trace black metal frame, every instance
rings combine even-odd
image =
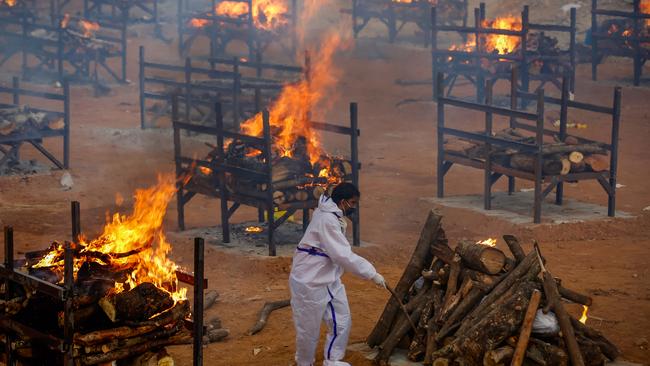
[[[458,77],[462,76],[476,87],[476,97],[478,102],[484,101],[485,95],[484,87],[487,80],[495,80],[500,79],[509,80],[512,68],[519,68],[521,75],[521,89],[526,92],[530,90],[530,81],[535,80],[541,82],[537,89],[542,89],[548,81],[561,90],[561,82],[564,76],[569,77],[571,93],[575,90],[576,52],[576,11],[573,7],[570,12],[570,25],[535,24],[529,21],[529,7],[525,5],[521,14],[522,27],[521,31],[486,28],[481,25],[486,19],[486,10],[485,3],[481,3],[479,8],[474,8],[474,27],[438,25],[436,6],[431,8],[432,76],[433,97],[435,100],[437,91],[436,80],[437,74],[441,72],[446,74],[445,83],[448,87],[448,96],[450,95]],[[531,31],[548,32],[560,32],[569,33],[570,39],[569,49],[563,51],[568,53],[569,60],[568,64],[563,60],[563,56],[546,55],[531,57],[526,49],[527,39]],[[521,38],[518,52],[502,55],[479,51],[482,47],[480,34],[505,35]],[[475,50],[470,52],[438,48],[440,32],[455,32],[460,34],[463,39],[470,34],[474,35],[476,42]],[[529,63],[536,60],[551,61],[563,64],[569,71],[565,73],[532,75],[529,71]],[[494,60],[511,63],[508,71],[493,74],[481,67],[481,59]],[[448,61],[450,57],[468,61],[467,65],[452,64]]]
[[[592,80],[596,81],[598,74],[598,66],[603,57],[609,55],[630,58],[632,58],[634,63],[633,70],[634,85],[639,87],[642,77],[642,70],[645,63],[650,56],[650,47],[647,46],[650,41],[650,37],[646,36],[642,36],[642,25],[640,21],[650,20],[650,14],[642,13],[640,9],[641,0],[633,0],[633,12],[617,10],[607,10],[598,8],[598,0],[592,0],[591,21],[591,47],[592,53],[591,58],[592,76]],[[599,31],[599,16],[609,16],[631,20],[633,24],[630,37],[601,33]],[[618,49],[599,47],[599,40],[617,41],[621,44],[627,44],[631,47],[622,47]]]
[[[18,77],[13,77],[11,87],[0,86],[0,93],[10,94],[13,97],[11,103],[0,103],[0,107],[21,107],[21,96],[25,96],[49,100],[61,101],[61,111],[55,111],[29,107],[31,111],[43,112],[54,114],[63,118],[64,126],[63,130],[33,130],[23,133],[12,133],[6,136],[0,136],[0,151],[3,155],[0,159],[0,166],[7,160],[19,161],[19,150],[23,143],[28,142],[60,169],[69,169],[70,127],[70,95],[68,82],[64,81],[62,90],[60,94],[21,88],[20,82]],[[63,163],[58,159],[42,145],[43,139],[54,137],[63,137]]]
[[[158,10],[159,0],[84,0],[84,17],[91,19],[106,20],[117,22],[126,22],[130,24],[139,23],[151,23],[160,27]],[[150,19],[146,19],[142,17],[133,17],[132,14],[136,8],[148,15]]]
[[[51,297],[53,301],[63,302],[64,306],[63,337],[49,333],[11,318],[9,315],[0,314],[0,328],[5,336],[4,348],[5,360],[5,365],[13,366],[17,363],[12,347],[13,340],[19,339],[21,335],[40,342],[53,350],[63,354],[65,366],[75,366],[75,359],[73,353],[75,327],[73,323],[74,281],[73,249],[69,241],[65,241],[64,268],[64,280],[63,285],[52,284],[31,275],[15,270],[15,266],[19,261],[14,260],[14,251],[13,228],[9,226],[4,226],[4,261],[0,268],[0,281],[4,281],[6,300],[12,299],[12,284],[27,285],[37,293]],[[204,239],[195,237],[194,246],[194,274],[177,271],[179,281],[194,287],[193,320],[185,324],[192,329],[194,339],[193,352],[193,365],[198,366],[203,364],[202,340],[206,330],[203,324],[203,291],[208,288],[208,282],[204,275]],[[72,226],[72,242],[77,242],[81,233],[80,218],[80,203],[73,200],[71,204]]]
[[[139,56],[140,114],[141,128],[147,128],[147,100],[169,102],[172,94],[182,95],[185,118],[190,120],[190,113],[195,112],[210,124],[214,119],[214,102],[218,101],[231,110],[230,118],[227,122],[228,125],[238,126],[239,122],[258,112],[276,96],[285,84],[296,80],[280,79],[269,73],[276,72],[307,76],[310,68],[309,55],[305,54],[305,67],[266,63],[262,61],[259,53],[256,61],[244,61],[237,58],[213,58],[198,63],[187,57],[183,66],[146,61],[144,47],[141,46]],[[220,85],[203,85],[195,83],[200,79],[210,81],[220,81]],[[161,91],[160,87],[174,88],[174,92]],[[252,91],[253,98],[244,96],[243,91]],[[254,76],[244,75],[254,73]]]
[[[462,165],[484,170],[484,209],[491,210],[491,187],[503,176],[508,177],[508,191],[511,195],[515,190],[515,178],[534,181],[534,223],[541,223],[542,201],[552,190],[556,189],[556,204],[561,205],[563,201],[563,182],[596,179],[608,195],[608,216],[615,217],[616,182],[618,158],[619,130],[621,106],[621,87],[614,88],[612,107],[600,106],[571,100],[569,90],[570,82],[566,76],[563,81],[562,96],[558,98],[544,96],[544,89],[538,90],[536,94],[524,92],[518,92],[516,87],[511,87],[511,105],[509,109],[492,105],[492,87],[494,82],[487,81],[485,103],[477,103],[444,97],[444,84],[442,74],[438,74],[437,83],[438,91],[437,108],[437,196],[441,199],[444,195],[444,177],[454,164]],[[542,170],[544,159],[544,135],[556,136],[562,142],[567,138],[568,108],[610,115],[612,119],[611,141],[607,143],[597,143],[610,152],[610,166],[609,171],[572,173],[565,175],[544,175]],[[483,134],[471,132],[445,126],[445,106],[452,106],[485,113],[485,128]],[[535,163],[534,174],[504,166],[492,161],[489,152],[493,145],[503,147],[511,148],[530,153],[535,154]],[[525,130],[535,133],[535,144],[529,144],[503,139],[492,135],[492,121],[494,115],[503,116],[510,118],[510,127]],[[488,158],[483,160],[470,158],[454,152],[445,150],[444,146],[445,136],[453,136],[485,144],[488,152]],[[559,105],[561,110],[559,131],[544,129],[544,116],[545,104]],[[516,108],[529,100],[537,101],[534,113]],[[511,85],[516,85],[517,73],[513,72]],[[581,143],[596,143],[596,141],[580,138]],[[533,126],[519,120],[535,122]]]
[[[352,28],[355,39],[372,19],[377,19],[387,27],[389,43],[394,43],[399,33],[407,23],[412,23],[417,25],[422,32],[423,36],[423,43],[424,47],[429,47],[431,32],[431,25],[429,17],[429,10],[432,4],[427,0],[416,0],[410,3],[406,3],[396,2],[392,0],[351,0],[352,5],[352,9],[343,9],[342,12],[351,14],[352,18]],[[448,21],[454,21],[461,20],[464,27],[467,23],[468,0],[442,0],[442,1],[462,3],[465,10],[462,19],[445,19]]]
[[[93,50],[85,49],[81,55],[73,49],[66,51],[66,47],[70,45],[71,38],[61,24],[60,18],[55,25],[40,24],[36,18],[26,17],[0,17],[0,37],[8,42],[2,53],[1,65],[17,54],[21,53],[21,68],[23,75],[26,79],[34,73],[43,72],[50,70],[56,74],[56,78],[61,82],[66,78],[71,81],[91,81],[98,87],[100,68],[117,82],[126,83],[127,45],[127,36],[125,23],[115,24],[99,21],[100,30],[95,33],[94,37],[98,42],[105,43],[115,48],[115,53],[108,50]],[[120,68],[119,72],[107,64],[108,59],[120,58]],[[38,37],[33,34],[34,31],[43,32],[54,35],[54,39]],[[29,56],[33,56],[38,61],[35,66],[29,66]],[[70,22],[78,20],[72,16]]]
[[[232,41],[241,41],[246,44],[250,59],[254,59],[259,54],[264,54],[270,44],[277,44],[284,48],[291,60],[296,53],[297,47],[297,0],[290,0],[291,6],[289,17],[290,17],[288,29],[291,43],[287,46],[283,41],[287,39],[286,32],[273,32],[258,28],[255,23],[252,11],[252,0],[232,0],[248,4],[249,14],[243,19],[217,15],[215,6],[223,0],[208,0],[212,7],[208,10],[196,11],[190,10],[189,0],[179,0],[177,14],[178,51],[181,58],[188,55],[196,38],[203,35],[209,39],[209,52],[206,56],[212,58],[227,56],[226,48]],[[206,26],[198,27],[192,26],[192,18],[207,22]]]
[[[274,203],[273,194],[272,136],[269,121],[269,114],[268,110],[263,111],[263,137],[255,137],[224,129],[220,103],[215,105],[216,115],[216,123],[214,127],[200,126],[183,119],[178,110],[180,100],[178,96],[173,96],[172,113],[174,132],[174,157],[176,164],[176,173],[178,177],[187,175],[192,177],[186,181],[179,179],[177,185],[177,200],[178,222],[180,230],[185,230],[184,207],[197,193],[221,199],[221,220],[224,242],[230,242],[230,234],[229,219],[241,205],[245,205],[258,208],[258,218],[260,222],[264,221],[264,212],[267,212],[269,256],[276,256],[276,248],[273,236],[275,230],[298,210],[302,209],[304,230],[308,226],[309,210],[317,207],[318,199],[311,199],[306,201],[278,204]],[[358,160],[358,138],[361,134],[358,128],[357,103],[350,103],[350,127],[323,122],[310,121],[313,129],[350,136],[352,175],[346,178],[358,186],[360,164]],[[257,171],[225,163],[225,139],[237,139],[261,151],[266,165],[265,171]],[[182,130],[213,136],[217,144],[217,156],[211,161],[182,156],[181,135]],[[260,196],[254,196],[228,192],[226,185],[226,173],[235,177],[250,178],[266,184],[266,191],[260,191]],[[197,166],[208,168],[215,173],[208,189],[193,182],[192,169]],[[358,211],[352,218],[353,228],[353,245],[360,246],[360,234],[359,215]],[[275,222],[274,215],[275,208],[286,213]],[[232,206],[228,207],[228,201],[233,201]]]

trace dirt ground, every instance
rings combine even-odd
[[[451,242],[461,238],[480,239],[514,233],[529,244],[535,238],[541,245],[553,272],[566,286],[593,296],[589,324],[607,334],[622,350],[626,360],[646,363],[650,362],[650,212],[643,209],[650,206],[650,157],[646,142],[650,139],[649,88],[629,86],[633,66],[626,61],[609,60],[601,68],[602,82],[591,82],[588,64],[579,66],[576,99],[609,106],[614,84],[624,84],[619,173],[618,208],[637,217],[625,220],[604,218],[596,222],[554,225],[516,225],[466,210],[432,206],[420,198],[435,196],[435,103],[395,104],[406,98],[429,98],[431,89],[427,86],[406,88],[395,84],[395,79],[421,79],[430,77],[429,53],[417,47],[389,44],[374,39],[370,32],[358,40],[352,49],[337,55],[337,66],[344,70],[336,91],[334,108],[316,113],[319,120],[346,121],[349,101],[359,102],[361,136],[360,141],[363,246],[355,251],[372,261],[391,284],[397,282],[414,246],[429,209],[438,209],[444,216],[444,227]],[[59,185],[60,170],[36,175],[0,177],[0,225],[13,225],[18,253],[44,248],[54,239],[66,239],[70,234],[69,201],[80,200],[82,207],[82,228],[89,237],[101,230],[107,212],[129,211],[133,189],[154,184],[157,172],[174,172],[171,131],[165,128],[146,130],[139,129],[138,83],[114,87],[110,95],[95,99],[87,86],[72,87],[72,121],[71,172],[75,185],[67,192]],[[289,365],[293,358],[294,332],[289,308],[274,312],[266,329],[256,336],[244,335],[264,301],[288,298],[287,280],[292,258],[255,256],[208,246],[206,253],[206,272],[210,287],[221,293],[220,301],[205,314],[206,320],[217,314],[232,334],[226,341],[205,347],[205,365]],[[350,343],[364,341],[382,310],[389,293],[349,275],[344,276],[354,320]],[[150,29],[139,25],[136,37],[129,38],[129,79],[137,81],[137,47],[144,43],[151,58],[180,63],[175,46],[152,38]],[[186,209],[186,223],[191,228],[213,226],[219,224],[219,201],[199,196]],[[482,172],[455,166],[446,178],[448,195],[479,194],[482,190]],[[577,200],[606,205],[606,196],[596,182],[567,185],[566,195]],[[585,136],[606,138],[610,122],[598,116],[584,115]],[[192,248],[190,240],[174,242],[173,259],[182,266],[192,267]],[[171,349],[179,365],[191,365],[191,347],[179,346]],[[454,122],[467,127],[480,117],[455,111],[450,117]],[[168,231],[177,231],[175,203],[171,202],[165,224]],[[250,209],[242,209],[233,217],[235,222],[255,219],[256,213]],[[346,360],[354,365],[372,365],[360,353],[349,353]],[[14,63],[0,69],[3,83],[17,70]],[[45,143],[56,152],[62,151],[59,140]],[[328,10],[326,21],[339,16],[336,6]],[[126,197],[122,208],[115,205],[115,194]],[[24,157],[39,158],[35,152],[25,148]],[[337,148],[341,142],[325,140],[326,145]],[[175,35],[172,23],[165,28],[168,35]],[[518,188],[531,186],[525,183],[518,183]],[[495,189],[504,190],[503,181]]]

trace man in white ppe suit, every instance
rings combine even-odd
[[[351,325],[351,316],[345,289],[340,279],[344,272],[350,272],[364,279],[371,280],[380,286],[385,286],[384,279],[367,260],[352,252],[351,247],[345,235],[346,223],[344,216],[350,216],[354,211],[361,194],[354,185],[349,183],[341,183],[335,187],[330,197],[323,195],[308,227],[294,254],[290,278],[291,304],[296,332],[296,349],[295,360],[298,366],[310,366],[314,364],[316,348],[319,340],[321,321],[325,322],[328,328],[328,332],[324,348],[324,366],[350,366],[340,360],[344,358]]]

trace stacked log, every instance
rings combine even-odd
[[[92,258],[107,264],[101,264],[95,261],[84,261],[76,271],[72,305],[72,323],[74,327],[73,350],[76,365],[97,365],[122,360],[120,364],[131,366],[142,365],[174,365],[173,360],[165,351],[166,346],[192,343],[193,337],[186,324],[191,312],[189,300],[176,300],[172,297],[171,288],[165,285],[161,287],[149,282],[142,282],[133,287],[119,290],[115,287],[115,283],[124,283],[127,275],[135,269],[132,265],[120,266],[110,261],[139,253],[142,249],[110,255],[81,250],[81,245],[74,248],[74,258]],[[0,302],[6,314],[19,321],[51,334],[61,334],[65,326],[64,311],[60,304],[54,305],[46,295],[31,292],[24,288],[13,288],[12,293],[17,296],[13,299]],[[61,283],[60,267],[35,267],[41,258],[56,252],[62,246],[55,242],[48,250],[26,253],[24,262],[26,269],[31,275],[52,283]],[[32,344],[26,336],[20,352],[28,365],[32,360],[60,357],[55,353],[51,354],[37,343]],[[222,328],[220,319],[212,319],[202,342],[207,343],[221,341],[229,335],[229,331]],[[216,300],[219,293],[212,291],[205,294],[204,307],[210,307]],[[150,248],[149,244],[141,248]]]
[[[566,175],[570,173],[591,172],[600,172],[609,170],[609,163],[608,150],[600,143],[581,143],[577,138],[570,136],[564,142],[544,143],[542,150],[543,155],[542,170],[544,175]],[[488,145],[475,141],[460,139],[454,139],[445,142],[445,151],[480,161],[485,161],[489,158],[492,163],[530,173],[534,172],[536,159],[536,155],[511,147],[506,148],[498,145]],[[531,144],[535,143],[534,137],[524,135],[513,129],[506,129],[496,133],[492,136],[503,140]]]
[[[291,157],[287,156],[273,156],[272,171],[273,199],[276,205],[294,202],[303,202],[318,199],[332,184],[349,179],[352,174],[352,163],[348,160],[336,157],[323,156],[312,165],[306,155],[306,147],[296,146]],[[229,144],[226,150],[225,159],[228,164],[253,171],[264,172],[266,168],[261,151],[254,149],[241,141],[235,140]],[[235,174],[227,174],[226,179],[226,187],[230,193],[254,197],[262,199],[267,197],[268,183],[256,179]],[[197,168],[192,180],[193,184],[202,186],[205,190],[213,190],[217,181],[216,172]],[[217,147],[210,145],[212,149],[207,155],[206,160],[210,161],[218,156]],[[300,144],[300,138],[297,143]]]
[[[589,297],[564,288],[550,274],[537,251],[525,253],[514,236],[508,235],[503,237],[514,256],[510,258],[498,248],[463,240],[452,250],[441,225],[441,216],[431,211],[412,256],[401,278],[394,288],[395,295],[389,299],[379,320],[366,341],[370,346],[379,348],[374,363],[387,366],[390,357],[399,345],[408,345],[408,358],[414,362],[421,362],[425,365],[492,365],[536,363],[543,365],[567,365],[570,360],[573,365],[594,365],[606,359],[614,360],[619,354],[618,349],[599,332],[585,325],[568,315],[561,300],[592,304]],[[556,329],[545,329],[543,334],[532,326],[539,311],[552,311],[559,324],[560,332]]]
[[[16,106],[18,107],[0,108],[0,135],[5,136],[15,133],[24,133],[33,130],[58,130],[64,128],[64,122],[62,117],[50,113],[35,111],[27,106]]]

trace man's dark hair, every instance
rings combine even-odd
[[[335,186],[331,194],[331,199],[338,205],[342,200],[346,200],[355,197],[360,197],[360,193],[358,189],[353,183],[344,182]]]

